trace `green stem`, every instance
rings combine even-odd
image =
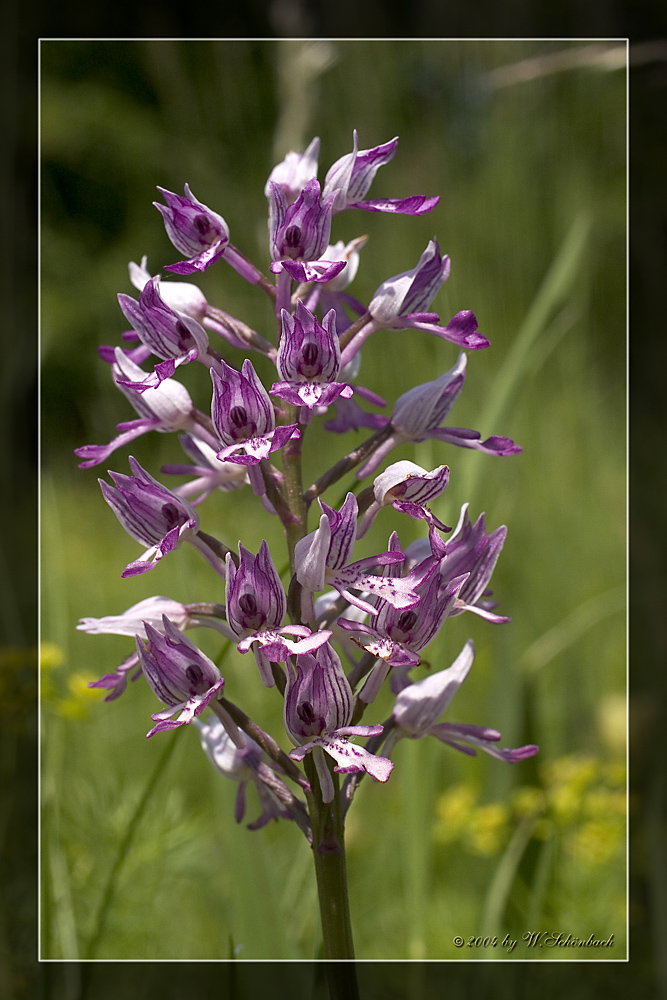
[[[301,436],[288,442],[282,452],[282,467],[284,495],[287,505],[292,516],[284,525],[288,546],[291,571],[295,572],[294,550],[297,542],[306,535],[308,507],[303,497],[301,454],[304,429],[301,425]],[[298,409],[290,406],[287,416],[287,423],[295,423],[298,418]]]
[[[313,839],[312,845],[318,892],[325,959],[354,959],[354,953],[347,886],[344,841],[344,832],[338,785],[338,776],[326,759],[333,779],[335,792],[333,802],[323,803],[317,768],[310,753],[305,759],[306,773],[313,791],[309,801]],[[330,993],[331,997],[345,996],[346,1000],[357,996],[355,977],[353,993],[349,988],[346,994]]]

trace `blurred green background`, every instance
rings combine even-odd
[[[116,423],[134,417],[96,353],[98,343],[116,344],[125,325],[115,293],[131,292],[126,263],[147,254],[151,274],[178,259],[153,205],[156,184],[179,193],[186,180],[197,197],[226,218],[235,244],[267,271],[265,178],[286,152],[321,136],[320,181],[331,162],[350,150],[355,127],[363,149],[400,135],[397,156],[377,174],[371,196],[442,195],[437,209],[420,219],[352,211],[334,219],[333,239],[370,235],[351,292],[365,302],[387,277],[413,266],[433,235],[452,259],[452,275],[433,303],[445,323],[459,309],[473,309],[492,347],[469,355],[468,382],[448,423],[512,437],[525,448],[521,456],[497,460],[433,442],[391,456],[451,468],[450,486],[434,510],[452,525],[463,502],[510,530],[492,585],[509,625],[495,627],[468,613],[449,622],[425,654],[435,670],[449,665],[469,636],[476,642],[476,664],[446,715],[449,720],[493,726],[503,732],[503,746],[539,743],[539,756],[514,767],[481,755],[473,761],[429,739],[398,744],[390,783],[362,785],[348,820],[348,867],[355,946],[359,958],[624,958],[626,954],[625,748],[626,86],[623,48],[562,42],[265,42],[43,42],[41,47],[42,259],[42,958],[313,958],[319,947],[317,904],[309,849],[298,830],[282,823],[252,834],[232,821],[235,787],[212,771],[192,727],[145,741],[156,699],[141,680],[110,705],[86,683],[111,670],[132,650],[128,639],[83,635],[73,628],[80,617],[118,613],[155,592],[183,601],[223,600],[223,587],[192,549],[182,548],[146,577],[122,581],[120,571],[139,551],[101,498],[96,476],[127,469],[127,448],[96,469],[78,470],[73,447],[110,440]],[[377,333],[364,348],[360,381],[389,401],[454,365],[455,346],[412,331]],[[265,536],[280,566],[280,525],[256,509],[246,492],[213,497],[201,508],[202,526],[234,548],[239,539],[254,552]],[[209,300],[265,333],[273,328],[270,306],[237,275],[219,264],[198,281]],[[269,731],[282,732],[280,697],[261,688],[253,663],[233,653],[221,664],[229,696]],[[305,479],[308,483],[364,437],[327,435],[315,424],[305,441]],[[536,950],[521,942],[523,932],[542,930],[615,939],[612,950]],[[356,552],[358,557],[381,550],[394,527],[405,544],[422,534],[421,524],[385,510]],[[153,473],[182,454],[170,435],[140,438],[129,451]],[[191,364],[181,375],[202,410],[209,405],[208,375]],[[454,937],[498,936],[499,946],[453,947]],[[366,713],[368,723],[386,719],[392,702],[384,696]],[[190,633],[213,658],[223,649],[214,636]],[[325,499],[335,505],[353,479],[334,486]],[[511,955],[499,945],[506,933],[519,941]],[[248,822],[258,809],[250,792]]]

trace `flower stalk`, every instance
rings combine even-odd
[[[164,596],[147,597],[120,614],[82,619],[78,628],[93,634],[112,633],[134,638],[134,648],[116,670],[91,683],[114,700],[142,676],[160,703],[147,738],[191,724],[212,767],[237,785],[233,819],[243,821],[248,787],[261,806],[250,831],[283,820],[291,821],[312,847],[330,1000],[358,998],[345,854],[345,816],[365,773],[381,786],[389,780],[395,765],[390,756],[399,740],[431,737],[471,757],[480,749],[501,762],[518,763],[538,751],[535,745],[499,749],[500,732],[485,726],[438,721],[473,664],[471,640],[450,667],[417,681],[411,673],[423,665],[421,655],[450,617],[469,612],[495,625],[508,623],[509,616],[495,614],[488,585],[507,533],[505,525],[487,533],[483,514],[471,522],[466,503],[454,531],[437,518],[428,504],[446,491],[450,477],[449,456],[431,471],[404,459],[378,471],[394,447],[427,440],[502,457],[522,451],[511,439],[443,425],[466,381],[467,354],[461,349],[452,368],[428,383],[407,389],[394,403],[390,418],[360,405],[387,406],[373,390],[358,384],[361,346],[384,330],[433,334],[472,352],[490,346],[470,309],[458,313],[445,325],[428,309],[450,272],[450,260],[432,239],[414,267],[383,282],[368,305],[349,294],[366,237],[330,243],[333,219],[343,211],[359,210],[419,217],[434,208],[439,198],[422,195],[377,199],[366,197],[377,171],[392,160],[399,140],[362,150],[355,130],[351,149],[330,167],[322,186],[317,178],[319,138],[302,155],[292,152],[272,170],[264,191],[268,201],[270,270],[275,284],[232,243],[225,218],[195,197],[186,183],[183,196],[159,188],[164,203],[156,202],[171,243],[184,259],[164,267],[175,275],[195,275],[226,264],[272,300],[276,330],[269,339],[205,297],[192,282],[164,280],[148,272],[146,258],[128,268],[139,300],[121,292],[117,299],[137,347],[103,347],[101,355],[138,418],[117,425],[118,435],[105,445],[85,445],[75,451],[86,470],[146,432],[175,433],[192,464],[163,466],[162,473],[189,479],[170,490],[129,457],[131,475],[109,472],[113,485],[100,479],[103,496],[122,526],[145,550],[123,570],[123,577],[144,577],[187,541],[215,573],[214,599],[185,605]],[[288,554],[289,584],[265,538],[254,552],[235,539],[233,509],[213,533],[203,530],[200,509],[211,493],[240,491],[282,525]],[[311,424],[325,415],[324,432],[338,435],[368,427],[372,433],[304,487],[302,465]],[[283,703],[284,734],[269,733],[237,704],[238,665]],[[422,537],[405,549],[394,530],[383,551],[359,552],[387,506],[422,527]],[[180,366],[199,363],[209,370],[210,403],[197,408],[175,374]],[[276,375],[264,384],[249,357],[233,365],[209,343],[209,335],[219,335],[233,350],[260,353]],[[226,640],[225,654],[212,661],[184,632],[202,627],[215,628]],[[394,709],[384,724],[377,723],[373,703],[384,685],[394,695]],[[363,484],[356,493],[348,488],[335,507],[323,495],[350,473]],[[219,670],[233,648],[239,660],[224,678]],[[308,531],[309,509],[318,500],[318,523]],[[223,580],[226,604],[217,603]]]

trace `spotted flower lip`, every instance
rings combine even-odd
[[[337,761],[334,770],[339,773],[353,773],[365,771],[381,782],[387,781],[393,768],[392,762],[385,758],[376,756],[363,748],[349,742],[347,736],[365,736],[380,735],[383,726],[349,726],[353,708],[353,693],[343,671],[340,659],[328,642],[317,650],[317,656],[306,654],[297,657],[295,672],[289,667],[285,695],[284,714],[286,730],[295,747],[289,755],[292,760],[301,761],[309,751],[315,751],[314,758],[325,803],[332,801],[335,793],[331,776],[322,757],[322,749]]]
[[[274,183],[282,188],[288,205],[293,203],[310,180],[316,178],[320,145],[320,137],[315,137],[303,153],[288,152],[284,160],[273,168],[266,183],[264,193],[268,199],[271,194],[271,183]]]
[[[459,594],[467,578],[467,574],[462,574],[443,583],[438,573],[438,561],[430,555],[410,569],[406,577],[419,597],[419,608],[400,610],[381,599],[376,600],[376,615],[372,626],[342,617],[337,620],[338,626],[357,636],[354,640],[359,646],[383,662],[373,668],[361,693],[362,699],[367,702],[373,701],[389,667],[402,668],[392,676],[392,686],[394,690],[406,683],[405,671],[420,662],[419,652],[431,642],[454,609]],[[390,550],[401,550],[397,534],[393,532],[389,544]],[[388,568],[386,572],[393,576],[401,571],[400,564]]]
[[[400,199],[386,199],[364,200],[378,169],[392,159],[397,149],[398,137],[378,146],[363,150],[358,150],[358,134],[356,128],[353,132],[353,151],[338,159],[330,168],[325,179],[324,196],[335,194],[334,215],[346,209],[356,208],[377,212],[388,212],[415,215],[420,215],[433,209],[439,203],[439,197],[426,197],[421,195]]]
[[[282,332],[276,363],[282,381],[274,383],[271,388],[271,393],[295,406],[305,406],[311,409],[316,405],[327,406],[340,396],[350,398],[354,392],[350,386],[336,381],[341,365],[340,347],[335,324],[335,311],[330,309],[321,324],[299,299],[295,318],[282,309]]]
[[[432,735],[461,752],[474,756],[478,747],[497,759],[509,762],[516,762],[535,755],[539,749],[536,745],[528,745],[515,749],[496,748],[495,744],[501,739],[501,734],[496,730],[468,724],[440,723],[436,721],[449,706],[455,694],[471,668],[474,657],[474,647],[472,640],[468,640],[457,658],[450,667],[406,687],[398,694],[392,714],[394,725],[385,745],[385,752],[389,752],[396,741],[402,737],[414,739]]]
[[[116,486],[112,487],[102,480],[98,480],[105,499],[126,531],[136,540],[149,547],[138,559],[130,563],[122,573],[123,577],[134,576],[149,571],[167,554],[180,545],[184,538],[192,538],[199,529],[199,517],[194,507],[175,493],[169,490],[147,473],[134,458],[130,456],[129,461],[133,476],[109,472]]]
[[[177,365],[195,360],[206,353],[208,348],[208,336],[196,320],[169,307],[159,294],[159,277],[153,277],[145,284],[138,301],[123,293],[119,293],[118,298],[121,309],[144,345],[156,356],[164,360],[156,366],[154,373],[137,382],[126,380],[122,383],[138,391],[158,385],[161,381],[173,375]]]
[[[167,706],[167,710],[151,716],[158,724],[151,729],[147,737],[189,723],[206,708],[213,696],[222,692],[224,680],[215,664],[190,641],[165,615],[163,619],[163,632],[157,630],[145,621],[144,626],[147,642],[139,635],[136,636],[137,651],[143,672],[149,685],[158,698]],[[178,710],[180,714],[177,720],[170,719]]]
[[[167,205],[153,203],[162,215],[167,234],[174,247],[189,259],[175,264],[166,266],[166,270],[181,274],[190,274],[196,271],[203,271],[223,255],[229,242],[229,229],[223,217],[210,209],[195,198],[186,182],[183,197],[157,186]]]
[[[307,590],[312,592],[324,590],[328,586],[333,587],[353,605],[375,616],[377,609],[366,601],[350,592],[350,587],[381,598],[398,608],[411,608],[419,604],[419,597],[407,579],[372,575],[370,569],[404,562],[404,554],[400,551],[390,551],[349,563],[355,541],[358,504],[355,495],[349,492],[339,512],[319,500],[322,511],[319,527],[297,543],[295,549],[295,571],[298,582]]]
[[[271,453],[281,448],[292,438],[300,435],[297,424],[276,426],[273,405],[250,360],[245,359],[240,373],[222,361],[218,370],[210,369],[213,382],[212,421],[223,447],[216,458],[244,465],[256,465]]]

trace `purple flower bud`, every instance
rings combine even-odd
[[[134,458],[130,456],[129,461],[133,476],[109,472],[116,486],[112,488],[100,478],[99,482],[105,499],[126,531],[135,539],[148,547],[141,557],[128,565],[122,573],[123,577],[138,575],[153,568],[162,557],[180,545],[182,539],[194,536],[199,526],[198,514],[192,505],[162,485],[146,472]]]
[[[256,465],[270,453],[283,447],[290,438],[299,436],[298,426],[294,425],[276,427],[273,405],[250,360],[245,359],[240,373],[221,361],[219,371],[210,370],[213,382],[212,420],[223,447],[217,458],[245,465]],[[241,448],[244,454],[236,454]]]
[[[274,383],[271,392],[295,406],[304,405],[311,409],[317,405],[326,406],[341,395],[345,398],[352,397],[353,391],[350,386],[335,381],[340,370],[341,360],[340,347],[335,325],[335,313],[333,309],[328,312],[321,324],[299,299],[295,318],[282,309],[282,334],[276,361],[278,372],[283,381]]]
[[[159,723],[146,735],[151,736],[158,732],[169,730],[190,722],[206,708],[214,694],[222,691],[224,681],[214,663],[206,656],[164,615],[163,620],[164,635],[145,622],[145,631],[148,642],[144,643],[140,635],[136,636],[137,652],[148,684],[159,699],[167,706],[169,710],[152,715],[153,720]],[[182,712],[177,720],[169,720],[176,711]]]
[[[328,246],[331,227],[333,196],[321,200],[319,182],[313,178],[305,185],[294,204],[288,206],[285,193],[282,187],[270,180],[269,208],[270,252],[274,262],[288,260],[317,261]],[[276,273],[282,268],[274,264],[271,269]],[[341,265],[336,271],[343,270]]]
[[[155,206],[162,214],[167,234],[171,242],[182,254],[191,259],[168,266],[165,269],[181,274],[190,274],[197,270],[203,271],[222,255],[229,242],[229,230],[224,219],[195,198],[186,183],[184,187],[185,197],[179,196],[165,189],[158,187],[166,202],[166,207],[154,201]]]
[[[267,198],[271,198],[271,182],[282,188],[288,205],[293,203],[309,181],[316,177],[320,145],[320,141],[317,136],[312,141],[303,154],[289,151],[283,161],[275,166],[271,172],[265,186],[264,192]]]
[[[392,715],[394,726],[385,745],[385,752],[389,752],[396,741],[402,737],[417,738],[432,735],[454,748],[473,756],[477,755],[474,746],[501,760],[513,762],[525,759],[537,753],[539,748],[533,744],[514,749],[497,749],[495,743],[501,739],[501,734],[493,729],[465,724],[437,723],[439,716],[447,709],[459,687],[471,668],[474,656],[473,640],[468,640],[459,656],[449,668],[427,677],[423,680],[407,686],[398,694]]]

